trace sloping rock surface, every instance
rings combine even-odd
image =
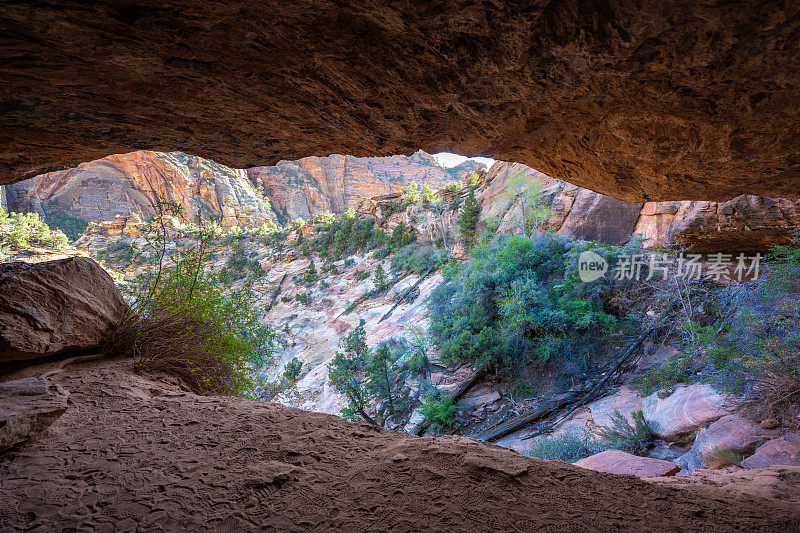
[[[617,474],[631,474],[641,478],[669,476],[675,475],[681,467],[670,461],[645,457],[641,457],[618,450],[606,450],[572,463],[577,466],[591,470]]]
[[[676,461],[684,470],[691,471],[695,469],[713,465],[708,464],[712,454],[715,450],[729,450],[744,455],[753,451],[759,441],[764,439],[763,431],[756,425],[736,415],[727,415],[714,422],[707,427],[698,432],[691,450]]]
[[[718,392],[708,385],[704,384],[693,384],[687,386],[681,385],[669,396],[663,399],[653,394],[644,399],[643,404],[645,417],[650,423],[655,434],[660,437],[669,440],[696,430],[715,420],[727,414],[725,409],[727,405],[725,400]]]
[[[0,363],[99,347],[106,338],[114,324],[124,316],[127,306],[110,276],[93,260],[82,256],[34,264],[16,262],[0,264]]]
[[[677,489],[637,479],[590,471],[561,463],[538,460],[485,443],[461,437],[421,438],[274,404],[219,397],[200,397],[130,374],[125,363],[98,362],[73,366],[56,378],[70,391],[73,404],[46,434],[0,461],[0,530],[104,529],[280,531],[336,530],[345,531],[403,530],[408,531],[540,531],[567,527],[574,531],[625,529],[661,531],[713,529],[717,531],[770,529],[788,531],[800,528],[800,510],[792,503],[697,487]]]
[[[45,379],[32,377],[0,383],[0,452],[13,447],[35,436],[48,427],[66,411],[69,394],[60,386],[52,385]]]
[[[746,458],[742,461],[742,466],[749,469],[765,467],[775,465],[785,465],[800,466],[800,434],[794,433],[776,439],[770,440],[758,448],[753,455]]]
[[[586,0],[405,3],[274,0],[221,2],[178,0],[167,5],[152,0],[140,3],[66,1],[57,3],[4,2],[0,10],[0,29],[3,63],[0,124],[0,182],[16,181],[63,166],[136,149],[183,150],[239,169],[330,152],[369,155],[446,151],[522,162],[549,174],[627,201],[696,199],[721,200],[747,193],[777,197],[796,195],[800,177],[797,109],[800,104],[800,21],[796,2],[752,0],[725,3],[678,0]]]

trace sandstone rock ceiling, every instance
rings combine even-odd
[[[800,4],[795,0],[701,1],[691,0],[371,1],[307,0],[253,1],[27,2],[3,0],[0,13],[0,184],[112,154],[139,149],[180,150],[241,168],[330,153],[365,155],[446,151],[522,162],[550,175],[626,200],[689,199],[721,200],[743,193],[796,197],[800,178]]]

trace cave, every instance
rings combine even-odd
[[[625,201],[688,200],[723,200],[742,194],[795,198],[800,174],[797,110],[800,106],[800,21],[796,2],[760,1],[700,4],[690,0],[549,0],[474,2],[282,2],[100,1],[27,2],[11,0],[0,6],[2,73],[0,77],[0,183],[9,183],[104,156],[138,149],[179,150],[238,168],[272,164],[280,160],[335,153],[363,156],[446,151],[524,163],[549,175]]]

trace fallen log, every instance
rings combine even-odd
[[[455,402],[469,390],[476,383],[485,376],[487,375],[488,371],[484,368],[474,372],[467,379],[462,382],[450,393],[451,399]]]
[[[550,402],[532,412],[509,421],[481,434],[476,435],[475,438],[491,442],[525,427],[536,421],[546,417],[566,407],[571,406],[570,410],[565,413],[559,420],[545,427],[552,427],[564,420],[578,407],[594,399],[611,377],[617,374],[629,360],[633,353],[649,335],[659,327],[676,305],[672,302],[647,329],[638,336],[618,360],[614,366],[583,395],[573,394],[560,401]],[[534,438],[544,432],[543,429],[534,434],[524,437],[524,439]]]
[[[473,438],[492,442],[512,433],[537,421],[569,405],[576,400],[576,396],[571,395],[561,399],[545,403],[533,411],[519,417],[512,419],[489,430],[474,436]]]
[[[380,318],[379,323],[388,318],[395,309],[405,300],[406,296],[424,280],[434,269],[434,267],[430,267],[418,280],[401,295],[391,309]]]

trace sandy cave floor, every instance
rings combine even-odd
[[[534,459],[500,447],[463,437],[421,438],[274,404],[219,397],[199,397],[131,373],[128,361],[99,361],[66,366],[65,372],[48,378],[71,391],[71,407],[47,431],[16,449],[0,455],[0,531],[94,530],[99,531],[244,531],[267,530],[298,531],[338,530],[351,531],[588,531],[629,530],[800,531],[800,470],[784,469],[760,474],[761,485],[745,477],[723,485],[670,481],[645,482],[634,477],[593,472],[562,463]],[[47,366],[29,367],[1,379],[45,373]]]

